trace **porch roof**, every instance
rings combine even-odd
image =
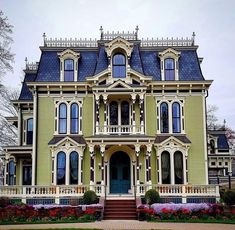
[[[155,143],[159,144],[171,137],[173,137],[186,144],[190,144],[191,142],[187,137],[186,135],[157,135],[155,139]]]

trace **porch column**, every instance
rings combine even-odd
[[[94,145],[89,145],[90,159],[90,185],[94,185]]]
[[[8,185],[8,181],[10,180],[8,180],[9,174],[8,176],[9,170],[8,172],[9,166],[9,161],[8,157],[5,161],[4,176],[4,185]]]
[[[96,127],[96,134],[99,134],[100,129],[99,128],[100,123],[99,114],[100,101],[99,99],[100,95],[96,94],[95,95],[95,117],[96,123],[95,121]]]
[[[104,131],[103,129],[104,134],[107,134],[107,111],[106,106],[107,108],[107,95],[105,94],[101,95],[103,96],[104,108]]]
[[[150,185],[151,183],[151,158],[152,144],[148,144],[147,147],[147,152],[148,166],[148,172],[147,170],[148,174],[148,181]]]
[[[137,185],[141,184],[140,183],[139,173],[140,169],[139,160],[140,146],[141,145],[137,144],[135,145],[136,159],[136,171]]]
[[[101,144],[103,145],[100,145],[100,151],[102,159],[101,160],[101,184],[104,185],[104,159],[105,145]]]
[[[132,93],[131,95],[132,101],[132,110],[133,124],[132,122],[133,130],[132,131],[134,135],[136,132],[136,124],[135,109],[136,95],[137,94]]]
[[[80,158],[80,170],[81,168],[80,173],[81,171],[80,176],[80,183],[83,184],[83,155],[81,155]]]
[[[140,100],[139,104],[140,108],[140,130],[139,130],[141,134],[144,134],[144,93],[141,93],[139,96]]]

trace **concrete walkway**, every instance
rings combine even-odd
[[[92,228],[112,230],[116,229],[120,230],[129,229],[139,229],[143,230],[147,229],[162,230],[233,230],[235,229],[235,225],[227,224],[212,224],[190,223],[154,223],[142,221],[128,220],[105,220],[103,221],[96,222],[90,223],[80,223],[58,224],[47,224],[19,225],[0,225],[0,229],[46,229],[51,228],[49,229],[62,228]]]

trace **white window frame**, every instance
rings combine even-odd
[[[31,113],[29,114],[24,114],[23,117],[22,124],[23,122],[22,137],[22,141],[23,145],[27,145],[27,121],[30,119],[34,119],[33,116],[33,114]],[[33,130],[34,132],[34,128],[33,126]]]
[[[71,100],[67,99],[65,100],[56,100],[55,103],[55,112],[54,119],[55,117],[54,130],[54,135],[69,135],[67,134],[76,135],[82,135],[82,101],[75,100]],[[59,134],[59,107],[62,103],[66,104],[67,108],[67,129],[66,133],[61,134],[60,132]],[[79,127],[78,132],[77,134],[71,133],[71,105],[74,103],[76,103],[78,106],[79,113],[78,122]]]
[[[156,103],[157,103],[156,107],[157,121],[157,134],[170,134],[174,135],[181,134],[185,134],[185,110],[183,113],[184,107],[184,100],[177,99],[177,100],[168,98],[170,99],[164,100],[157,100],[156,98]],[[175,102],[179,103],[180,107],[180,118],[181,132],[177,133],[173,133],[173,123],[172,110],[172,106]],[[169,132],[167,133],[162,133],[161,130],[161,112],[160,107],[163,102],[164,104],[164,102],[168,104],[168,112]]]
[[[175,80],[179,80],[179,60],[178,62],[181,53],[171,48],[169,48],[161,52],[159,52],[160,63],[161,69],[161,78],[164,82],[165,80],[165,59],[169,59],[169,58],[174,60],[175,79]]]

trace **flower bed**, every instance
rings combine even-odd
[[[97,220],[101,220],[102,216],[103,208],[100,204],[93,204],[91,205],[80,205],[76,206],[66,205],[32,205],[34,206],[26,205],[10,205],[0,208],[0,223],[11,222],[33,222],[37,221],[41,222],[60,221],[88,222]]]
[[[224,220],[228,219],[233,220],[235,221],[235,214],[234,210],[229,213],[225,213],[222,205],[201,203],[197,204],[193,203],[183,204],[165,203],[167,204],[154,204],[150,206],[146,205],[139,205],[137,208],[138,216],[139,220],[156,220],[160,221],[165,220],[188,220],[186,221],[193,220],[191,221],[200,220],[217,220],[219,219]]]

